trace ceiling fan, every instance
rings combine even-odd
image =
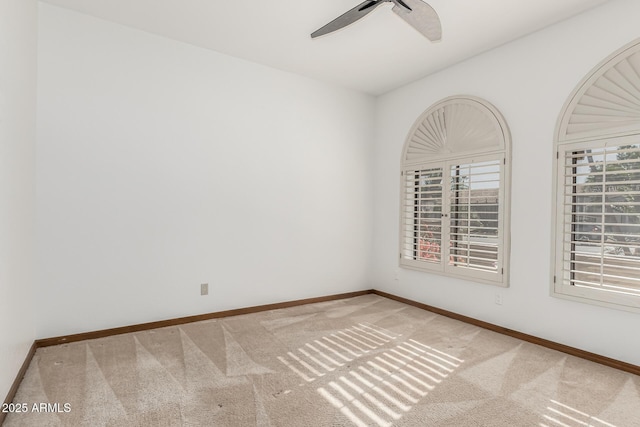
[[[384,3],[390,2],[394,4],[392,10],[401,18],[431,41],[440,41],[442,33],[440,20],[435,10],[426,3],[421,0],[366,0],[360,4],[322,27],[311,34],[312,39],[335,31],[351,24],[365,16]]]

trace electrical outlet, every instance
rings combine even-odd
[[[502,294],[498,292],[499,293],[495,293],[494,300],[495,304],[500,305],[504,304],[503,303],[503,299]]]
[[[201,283],[201,295],[208,295],[208,285],[207,283],[203,283],[202,285]]]

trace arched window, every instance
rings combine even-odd
[[[559,117],[556,134],[555,177],[555,218],[553,247],[554,261],[552,295],[630,310],[640,310],[640,39],[614,53],[591,71],[576,88],[568,99]]]
[[[505,120],[496,108],[482,99],[466,96],[457,96],[444,99],[432,106],[421,115],[410,130],[404,146],[401,165],[401,198],[400,265],[399,266],[508,287],[510,136]]]

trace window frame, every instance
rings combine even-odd
[[[629,80],[637,82],[640,72],[640,39],[636,39],[611,54],[592,69],[578,84],[567,99],[557,119],[553,150],[552,189],[553,197],[551,239],[550,296],[605,307],[640,313],[640,296],[620,294],[591,288],[586,288],[569,285],[563,281],[567,265],[563,256],[564,230],[567,225],[564,219],[566,212],[562,207],[564,202],[564,153],[576,151],[580,148],[604,148],[608,145],[633,145],[640,143],[640,120],[637,113],[640,109],[628,103],[629,97],[636,99],[637,85],[635,89],[629,85]],[[606,229],[601,232],[606,236]]]
[[[399,267],[424,272],[486,284],[503,287],[509,287],[510,229],[510,187],[511,181],[510,160],[510,134],[505,122],[498,110],[486,101],[479,98],[462,96],[446,98],[426,110],[415,123],[406,140],[401,165],[400,178]],[[452,224],[451,211],[452,202],[451,175],[451,168],[460,165],[479,164],[493,160],[499,168],[498,203],[498,218],[496,242],[497,254],[496,268],[495,272],[488,269],[477,269],[451,265],[450,260],[451,243],[450,238]],[[488,147],[478,147],[466,143],[464,150],[445,150],[441,153],[435,153],[415,159],[408,159],[407,153],[412,136],[416,131],[419,123],[427,119],[441,108],[458,102],[469,103],[470,100],[473,106],[486,115],[487,126],[493,126],[495,131],[496,145]],[[411,228],[415,229],[417,222],[406,202],[415,192],[406,195],[410,189],[408,176],[439,168],[442,172],[441,196],[440,243],[440,262],[418,260],[416,255],[420,244],[417,236],[409,237]],[[438,117],[442,123],[447,123],[440,113]],[[412,257],[405,256],[406,252],[414,252]]]

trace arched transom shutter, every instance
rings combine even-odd
[[[591,72],[575,89],[563,111],[560,120],[557,138],[559,142],[570,141],[598,136],[631,134],[640,132],[640,43],[634,42],[615,53],[606,59]]]
[[[467,97],[452,97],[443,100],[431,107],[419,117],[409,133],[403,155],[403,164],[416,163],[468,153],[505,150],[508,133],[505,123],[498,111],[492,106],[479,98]]]

